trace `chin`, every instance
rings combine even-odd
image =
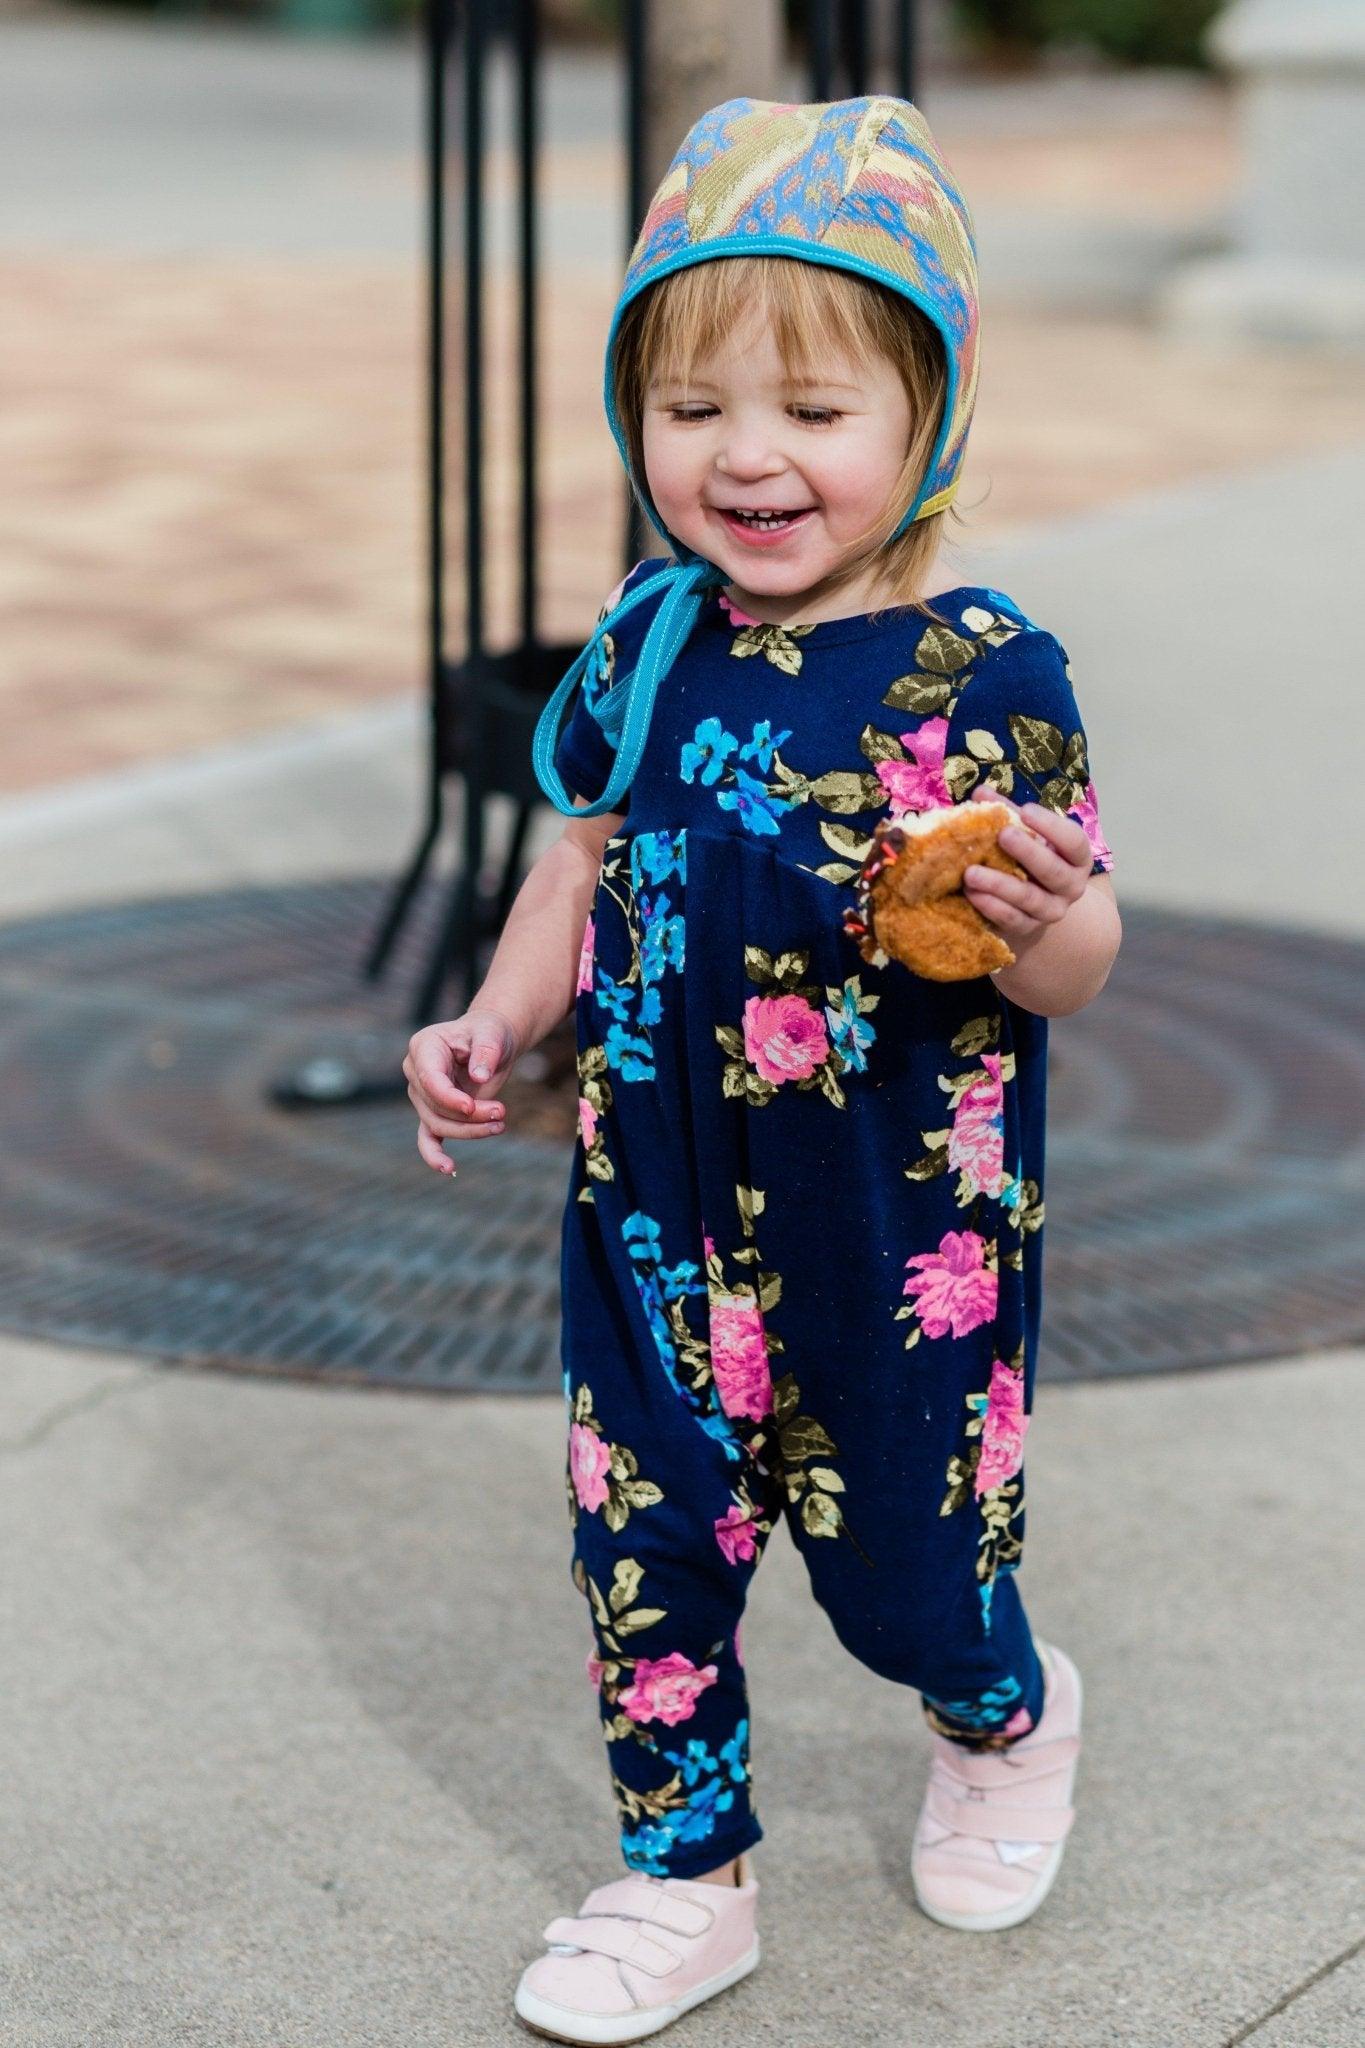
[[[732,580],[754,593],[774,597],[794,597],[814,589],[835,571],[835,563],[778,562],[766,558],[746,559],[733,565]]]

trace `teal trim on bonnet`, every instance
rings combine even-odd
[[[627,474],[631,475],[628,449],[615,408],[612,381],[613,358],[621,319],[629,305],[648,287],[685,267],[726,256],[782,255],[859,275],[896,293],[917,307],[931,322],[943,340],[947,379],[940,431],[926,467],[920,490],[891,537],[896,538],[912,523],[945,452],[956,405],[959,377],[956,340],[933,304],[893,274],[856,257],[793,237],[727,237],[680,250],[642,275],[620,298],[609,329],[605,353],[604,400],[607,417]],[[636,485],[652,525],[684,563],[705,560],[676,540],[660,519],[641,478]]]

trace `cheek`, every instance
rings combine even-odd
[[[845,442],[837,451],[831,450],[817,475],[812,474],[832,519],[841,516],[858,525],[881,512],[900,472],[898,444],[884,435],[868,434]]]
[[[699,462],[695,450],[679,443],[668,435],[646,431],[643,441],[644,466],[650,494],[660,508],[694,500],[699,496],[703,465]]]

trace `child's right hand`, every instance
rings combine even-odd
[[[456,1019],[427,1026],[412,1036],[402,1069],[408,1081],[408,1093],[419,1116],[418,1149],[423,1160],[434,1170],[452,1178],[457,1170],[440,1143],[443,1138],[487,1138],[501,1133],[506,1125],[504,1107],[495,1094],[521,1050],[512,1024],[498,1012],[477,1007]],[[489,1090],[489,1099],[480,1099],[483,1089]]]

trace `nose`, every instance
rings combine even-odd
[[[757,423],[732,422],[715,456],[717,470],[736,481],[755,481],[780,474],[787,466],[785,457]]]

